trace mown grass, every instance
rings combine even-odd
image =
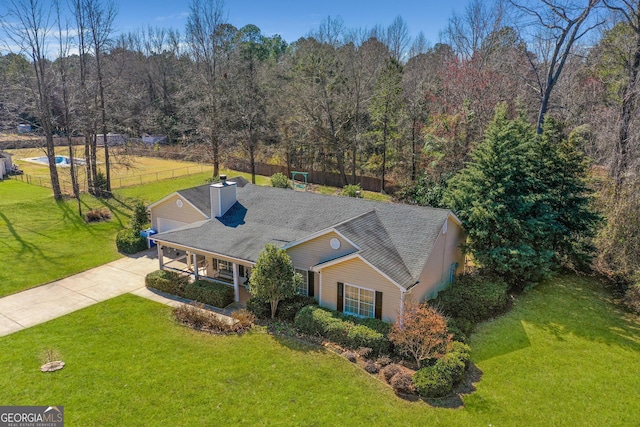
[[[114,260],[120,257],[115,245],[115,234],[128,225],[135,198],[148,203],[159,199],[175,190],[205,183],[208,173],[202,173],[115,191],[113,199],[99,199],[86,194],[81,197],[82,212],[86,213],[89,209],[102,207],[110,210],[113,218],[106,222],[88,224],[78,214],[77,204],[74,198],[55,202],[49,189],[14,180],[0,181],[0,256],[2,260],[0,271],[0,297],[71,275]]]
[[[596,280],[566,276],[548,282],[518,300],[511,313],[482,325],[472,340],[473,359],[483,375],[475,393],[464,397],[464,407],[452,409],[434,407],[424,402],[408,402],[396,397],[388,387],[344,359],[333,354],[291,340],[272,337],[261,330],[242,336],[212,336],[183,328],[172,321],[169,308],[129,294],[0,339],[0,375],[9,387],[0,388],[0,401],[7,405],[64,405],[68,425],[297,425],[544,426],[632,426],[640,419],[640,357],[640,324],[637,317],[628,317],[609,302]],[[50,348],[60,353],[67,366],[54,374],[41,374],[39,354]]]
[[[107,222],[88,224],[78,215],[76,201],[56,201],[52,198],[50,190],[13,180],[0,181],[0,257],[2,261],[0,271],[0,297],[5,295],[70,275],[113,260],[120,256],[116,250],[114,237],[118,230],[128,223],[131,210],[128,205],[116,199],[102,200],[87,196],[82,196],[82,208],[85,213],[89,208],[106,207],[112,212],[112,219]]]

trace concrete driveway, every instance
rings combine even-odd
[[[135,255],[123,258],[63,279],[5,297],[0,298],[0,336],[4,336],[23,329],[33,326],[120,295],[138,290],[145,287],[144,281],[145,275],[159,268],[156,249],[151,249]]]

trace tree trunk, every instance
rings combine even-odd
[[[95,193],[94,182],[91,167],[91,139],[89,134],[85,134],[84,139],[85,137],[85,143],[84,145],[85,151],[84,155],[85,159],[85,163],[87,183],[87,187],[89,194],[94,195]]]
[[[54,199],[58,200],[62,199],[62,194],[60,186],[59,178],[55,158],[55,148],[53,140],[53,136],[50,127],[46,125],[45,129],[46,137],[46,144],[47,156],[49,164],[49,169],[52,188]]]
[[[412,182],[415,182],[417,174],[417,167],[416,162],[417,164],[416,157],[417,157],[416,150],[416,133],[417,121],[414,117],[413,119],[411,135],[412,143],[412,169],[411,178]]]
[[[385,191],[385,184],[386,162],[387,140],[387,120],[386,117],[383,126],[383,154],[382,152],[383,158],[382,166],[381,187],[381,192],[384,193]]]
[[[106,112],[103,80],[101,64],[101,53],[99,49],[96,49],[96,61],[99,92],[99,97],[101,117],[101,124],[103,136],[105,159],[105,165],[106,187],[105,185],[106,194],[102,194],[100,195],[109,197],[112,195],[111,191],[110,168],[110,163],[108,143],[107,133]]]
[[[541,135],[543,131],[544,118],[548,109],[549,100],[554,83],[553,81],[547,83],[546,87],[541,100],[541,104],[537,121],[536,132],[537,135]]]
[[[628,148],[630,137],[630,128],[637,97],[637,79],[640,68],[640,33],[636,33],[636,40],[635,51],[633,57],[633,61],[629,70],[629,81],[627,87],[625,87],[622,99],[622,107],[619,132],[618,138],[616,142],[614,164],[612,168],[612,176],[617,190],[622,186],[628,166]]]
[[[252,184],[256,184],[255,177],[256,173],[255,168],[255,148],[253,144],[251,144],[249,148],[250,162],[250,166],[251,174]]]
[[[211,135],[212,154],[213,158],[213,167],[214,165],[213,173],[213,177],[216,178],[219,176],[219,143],[217,134],[214,130]]]

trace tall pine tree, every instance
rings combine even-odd
[[[588,185],[589,161],[581,150],[589,131],[583,128],[577,128],[567,137],[564,124],[548,117],[544,124],[542,135],[534,146],[534,157],[532,161],[534,171],[544,187],[539,189],[540,199],[551,210],[548,244],[555,251],[556,266],[566,266],[582,269],[588,268],[594,249],[591,242],[600,218],[594,209],[591,190]]]
[[[534,166],[531,161],[535,151],[536,137],[534,128],[521,117],[514,120],[507,119],[506,105],[496,106],[495,116],[486,131],[484,140],[476,146],[466,167],[450,180],[445,200],[457,213],[468,233],[468,248],[479,266],[502,277],[513,286],[520,289],[538,282],[550,271],[553,255],[548,239],[552,215],[551,209],[543,203],[539,195],[546,185],[533,171]]]

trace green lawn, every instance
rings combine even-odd
[[[243,336],[217,337],[191,331],[172,322],[169,308],[129,294],[0,339],[0,378],[11,387],[0,387],[0,401],[5,405],[64,405],[68,425],[283,425],[558,426],[637,426],[640,415],[640,324],[637,317],[628,317],[609,302],[596,280],[566,276],[545,283],[520,299],[509,314],[481,326],[472,339],[473,359],[483,373],[476,392],[464,398],[464,407],[455,409],[435,408],[423,402],[410,403],[396,397],[389,388],[342,358],[315,348],[270,336],[261,330]],[[56,374],[39,373],[40,353],[51,347],[60,353],[67,366]]]
[[[3,261],[0,270],[0,296],[5,295],[70,275],[113,260],[120,256],[116,251],[114,238],[117,231],[129,221],[130,207],[116,199],[102,201],[87,196],[82,198],[84,212],[90,208],[103,206],[109,208],[113,215],[112,220],[103,223],[87,224],[78,215],[75,201],[54,201],[49,189],[31,185],[13,180],[0,181],[0,257]]]

